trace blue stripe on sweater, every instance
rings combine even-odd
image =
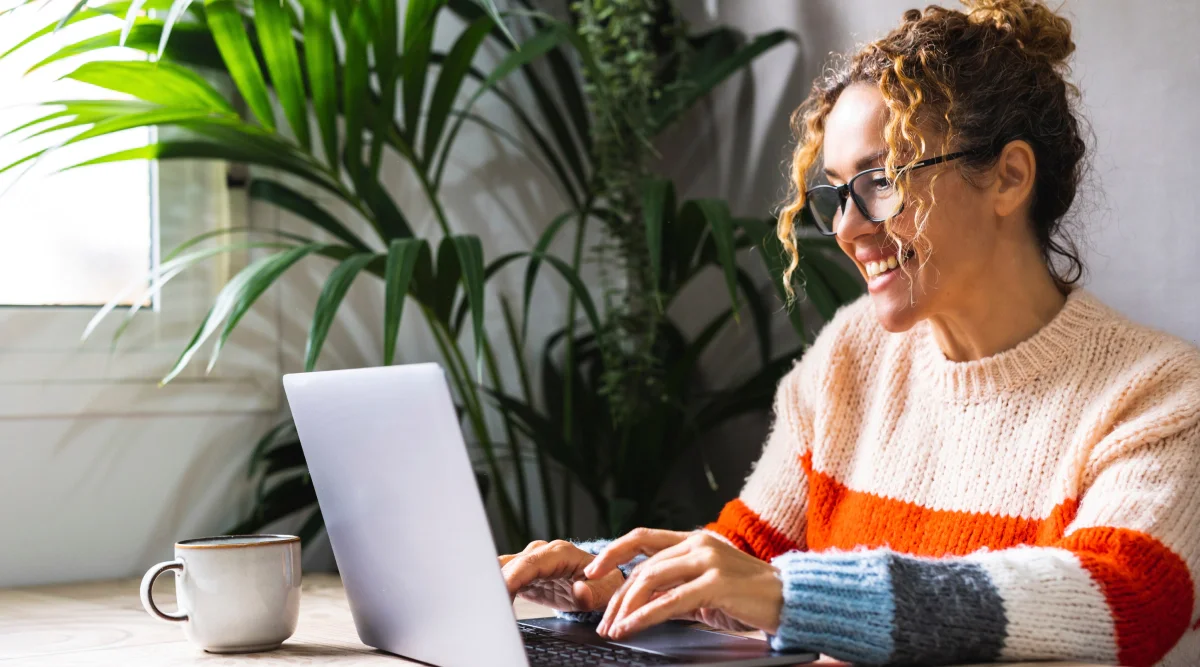
[[[893,637],[895,610],[889,561],[891,554],[885,550],[853,553],[831,552],[824,553],[790,552],[777,557],[771,563],[780,569],[784,599],[778,632],[770,638],[772,648],[778,651],[816,650],[844,660],[872,664],[883,664],[890,660],[895,648]]]

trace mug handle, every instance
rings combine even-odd
[[[173,614],[164,612],[159,609],[152,598],[152,587],[158,576],[170,570],[183,571],[184,565],[180,559],[157,564],[148,570],[141,581],[140,590],[141,601],[146,611],[152,615],[167,621],[180,622],[188,620],[188,614],[179,612]]]

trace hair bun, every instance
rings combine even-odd
[[[967,8],[968,20],[972,23],[993,26],[1013,39],[1018,47],[1032,58],[1038,58],[1055,67],[1064,65],[1076,48],[1071,35],[1071,23],[1051,10],[1039,0],[963,0]]]

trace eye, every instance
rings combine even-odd
[[[870,186],[875,192],[879,192],[881,193],[890,191],[892,187],[892,181],[882,174],[871,177]]]

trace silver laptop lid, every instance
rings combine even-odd
[[[284,375],[283,382],[360,639],[369,646],[446,667],[489,665],[519,667],[527,665],[523,645],[497,562],[497,555],[444,374],[439,364],[425,364]]]

